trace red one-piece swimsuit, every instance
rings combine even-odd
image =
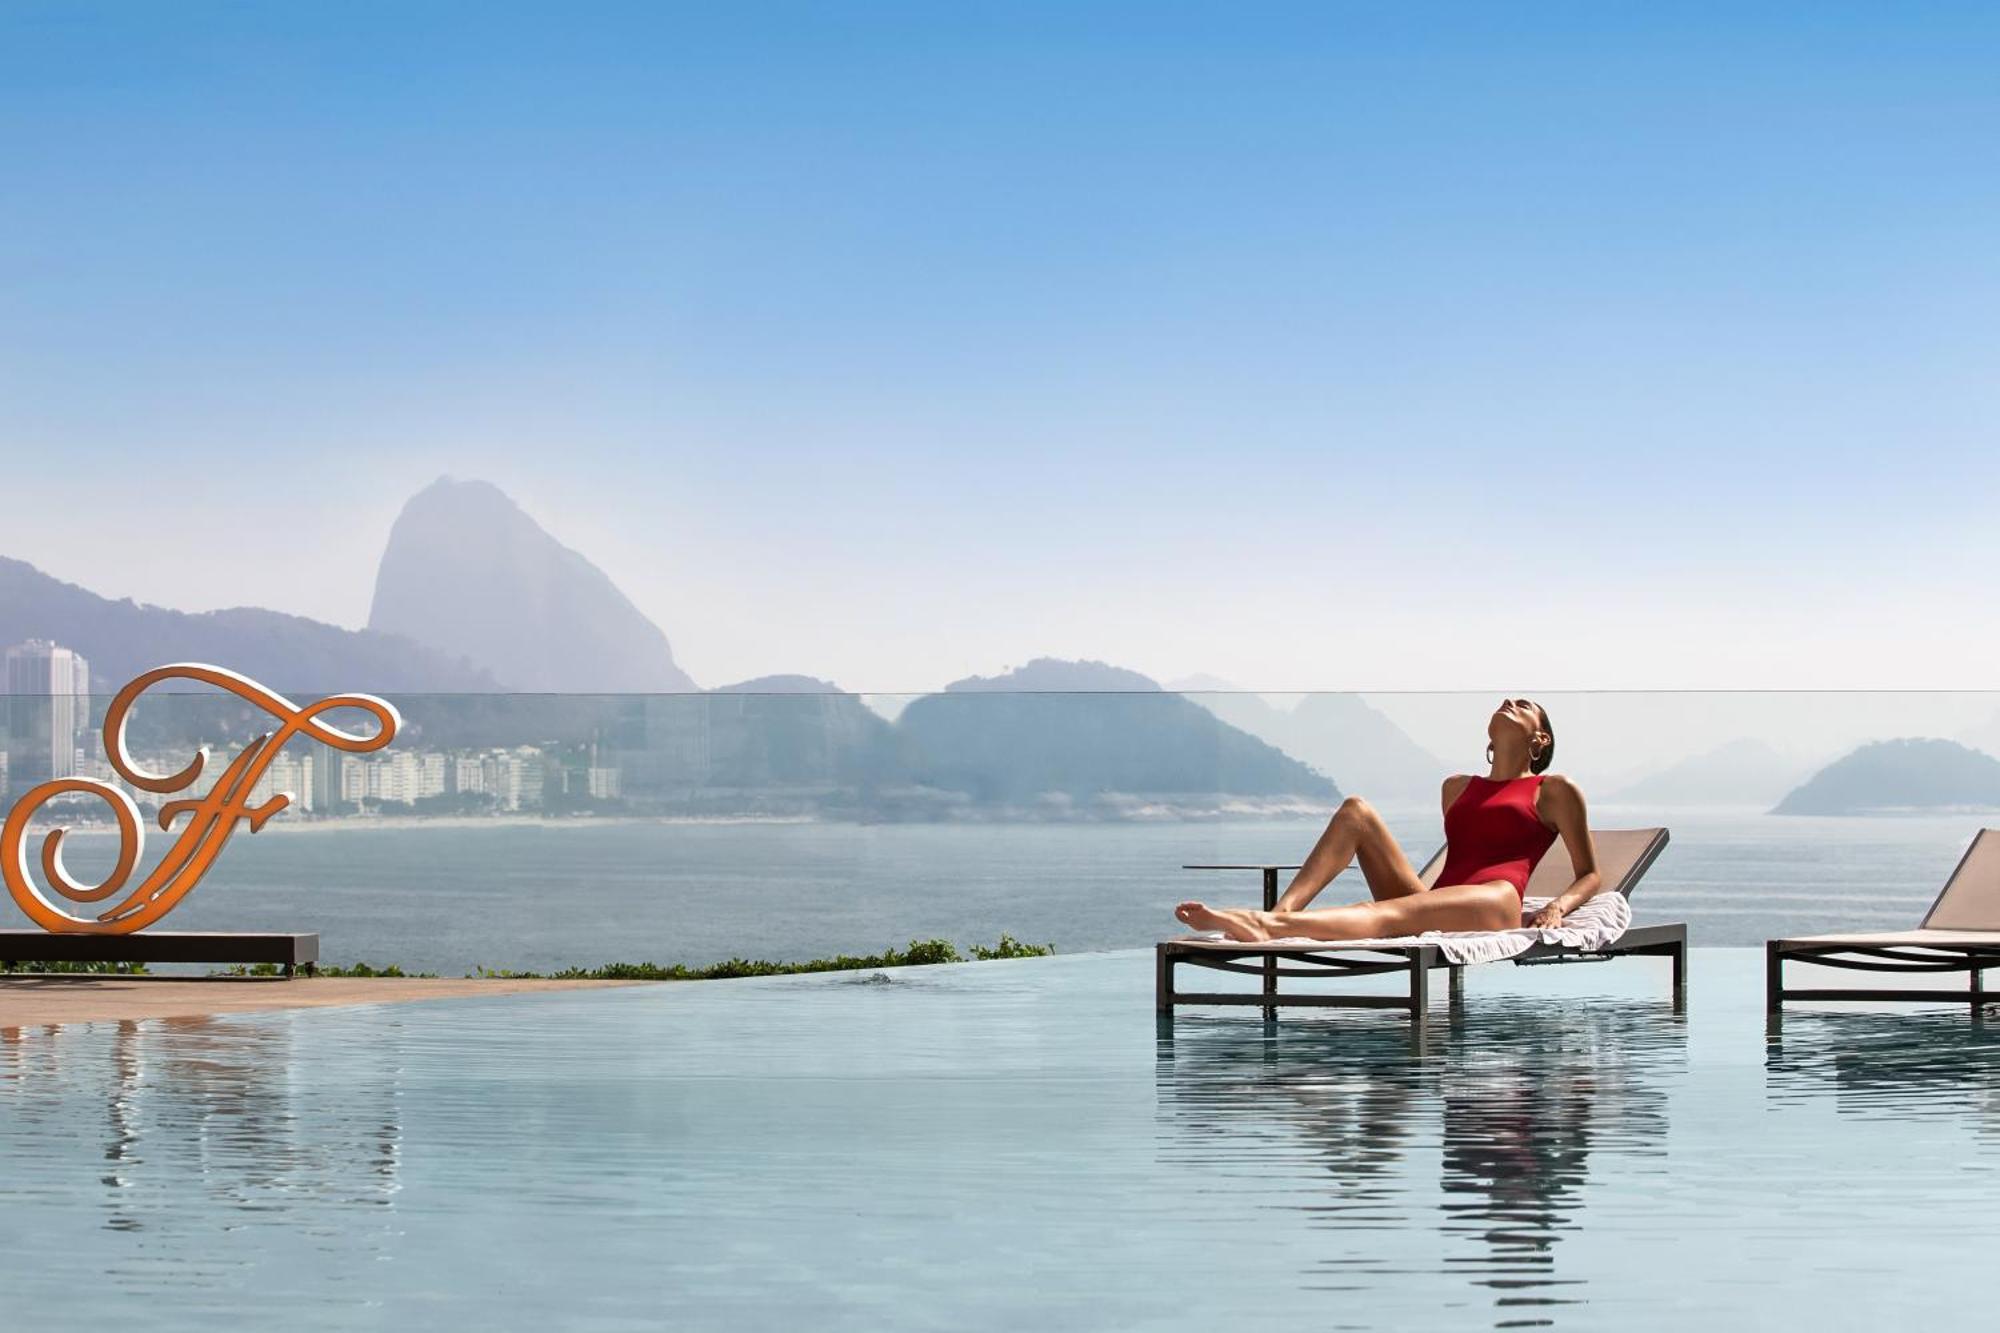
[[[1536,811],[1536,797],[1543,779],[1540,775],[1497,781],[1474,775],[1443,817],[1448,850],[1445,865],[1435,884],[1442,886],[1507,881],[1523,899],[1531,872],[1555,841],[1556,833],[1543,823]]]

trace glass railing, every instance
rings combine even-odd
[[[1251,903],[1260,888],[1255,873],[1182,871],[1182,865],[1297,862],[1344,795],[1368,797],[1419,864],[1442,840],[1438,787],[1447,773],[1481,772],[1493,694],[943,692],[939,694],[393,695],[401,730],[385,750],[352,754],[294,737],[256,780],[250,806],[291,795],[254,838],[242,828],[172,920],[174,929],[318,930],[324,957],[456,974],[477,966],[543,970],[611,961],[708,962],[733,956],[795,960],[943,937],[968,947],[1010,936],[1067,952],[1138,947],[1179,929],[1170,910],[1183,897]],[[1667,826],[1673,841],[1632,897],[1638,919],[1686,921],[1697,944],[1741,945],[1814,929],[1914,926],[1977,827],[2000,820],[2000,693],[1571,693],[1542,695],[1557,740],[1553,767],[1583,788],[1597,828]],[[175,840],[155,822],[163,802],[197,798],[274,720],[232,695],[155,690],[136,703],[124,733],[131,766],[156,776],[180,772],[202,745],[212,750],[205,773],[183,792],[158,793],[120,777],[103,744],[105,698],[15,695],[2,698],[8,805],[51,778],[89,778],[121,787],[149,822],[145,860],[156,861]],[[65,825],[64,864],[86,885],[107,875],[121,852],[112,803],[79,789],[39,806],[25,857],[39,879],[39,829]],[[1325,904],[1366,896],[1357,874],[1327,889]],[[373,720],[350,709],[324,720],[366,734]]]

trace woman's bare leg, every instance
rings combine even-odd
[[[1373,898],[1382,901],[1425,892],[1419,876],[1375,809],[1367,801],[1351,796],[1341,804],[1293,880],[1276,903],[1278,912],[1300,911],[1340,873],[1358,858]]]
[[[1289,933],[1271,926],[1271,918],[1300,912],[1334,877],[1358,859],[1372,896],[1379,904],[1428,895],[1419,877],[1374,807],[1358,797],[1349,797],[1340,806],[1291,883],[1278,900],[1274,914],[1247,908],[1212,908],[1198,901],[1183,902],[1174,909],[1178,919],[1198,929],[1219,930],[1238,940],[1259,940]],[[1380,936],[1381,931],[1368,931],[1330,938],[1368,938]],[[1426,926],[1419,929],[1479,929],[1484,927]],[[1365,904],[1352,908],[1329,909],[1334,912],[1359,911]]]
[[[1499,881],[1484,884],[1444,886],[1420,893],[1340,907],[1311,910],[1266,912],[1245,908],[1209,908],[1199,903],[1182,903],[1175,913],[1181,920],[1200,929],[1219,930],[1238,941],[1257,942],[1277,938],[1307,938],[1331,941],[1401,937],[1429,931],[1480,931],[1518,928],[1521,924],[1520,899],[1510,884]]]
[[[1480,931],[1518,928],[1521,923],[1520,900],[1510,884],[1498,883],[1444,886],[1424,892],[1338,908],[1292,911],[1223,913],[1224,923],[1212,928],[1228,930],[1234,938],[1254,940],[1299,937],[1332,941],[1410,936],[1427,931]],[[1248,933],[1237,935],[1229,926],[1235,925]]]

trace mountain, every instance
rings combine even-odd
[[[489,483],[444,478],[412,496],[395,522],[378,571],[368,628],[402,635],[485,666],[510,691],[558,693],[637,693],[690,691],[696,686],[675,663],[666,637],[586,558],[555,540],[501,491]]]
[[[1679,761],[1608,794],[1607,803],[1692,807],[1746,806],[1766,810],[1801,781],[1807,766],[1756,739],[1742,738]]]
[[[2000,809],[2000,761],[1982,752],[1943,739],[1897,739],[1864,745],[1824,768],[1782,799],[1772,813],[1791,815],[1845,815],[1929,811]]]
[[[1392,721],[1353,693],[1316,693],[1307,695],[1291,713],[1290,723],[1296,737],[1290,751],[1340,781],[1350,791],[1377,799],[1437,801],[1442,782],[1449,772],[1447,765],[1416,742]]]
[[[1290,747],[1287,732],[1290,716],[1288,711],[1275,707],[1260,694],[1247,691],[1227,680],[1209,675],[1193,675],[1170,682],[1165,687],[1189,698],[1224,722],[1298,757]]]
[[[747,681],[707,692],[639,695],[599,700],[616,712],[599,733],[603,762],[621,771],[624,797],[644,808],[688,814],[890,818],[901,816],[927,818],[927,809],[903,810],[894,790],[907,785],[907,766],[895,728],[864,706],[858,697],[809,677],[787,676]]]
[[[705,781],[712,785],[854,786],[862,791],[905,780],[900,741],[893,727],[867,708],[856,695],[842,691],[833,683],[802,675],[772,675],[716,688],[704,698],[707,745]]]
[[[967,795],[974,802],[1004,806],[1061,804],[1131,796],[1336,800],[1339,794],[1332,781],[1141,675],[1102,663],[1041,659],[995,678],[971,677],[911,703],[897,723],[917,784]]]
[[[1381,801],[1435,801],[1448,767],[1383,714],[1352,693],[1315,693],[1304,696],[1291,711],[1276,708],[1256,694],[1237,692],[1228,682],[1212,677],[1193,677],[1175,683],[1176,688],[1191,693],[1193,700],[1223,720],[1332,776],[1346,790]]]
[[[1087,693],[1127,692],[1160,692],[1158,683],[1139,673],[1092,660],[1073,661],[1050,658],[1037,658],[1020,667],[991,678],[972,676],[947,684],[946,693],[997,692],[1064,692]]]
[[[862,704],[857,696],[831,689],[768,689],[771,679],[798,681],[808,678],[785,677],[747,682],[703,695],[665,701],[667,713],[699,710],[703,738],[701,786],[729,788],[840,786],[864,789],[903,780],[906,767],[900,758],[900,742],[893,728]]]
[[[793,674],[778,674],[716,687],[710,692],[726,694],[846,694],[833,683],[808,676]]]
[[[49,639],[82,653],[90,663],[94,689],[110,693],[143,671],[167,663],[196,660],[222,666],[294,695],[356,690],[383,693],[452,693],[496,690],[494,677],[468,661],[401,636],[377,631],[354,631],[296,616],[249,607],[194,614],[107,598],[52,577],[23,562],[0,557],[0,643],[12,644],[30,638]]]

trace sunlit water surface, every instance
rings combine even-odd
[[[823,1328],[1595,1328],[1963,1326],[2000,1238],[2000,1031],[1948,1008],[1794,1014],[1767,1032],[1756,952],[1701,950],[1685,1014],[1670,1008],[1663,962],[1475,970],[1462,1013],[1438,1012],[1420,1045],[1397,1015],[1372,1011],[1283,1021],[1194,1013],[1161,1030],[1151,1009],[1151,956],[1138,951],[847,976],[817,976],[0,1033],[0,1217],[6,1218],[9,1326],[207,1328],[252,1317],[300,1327]]]

